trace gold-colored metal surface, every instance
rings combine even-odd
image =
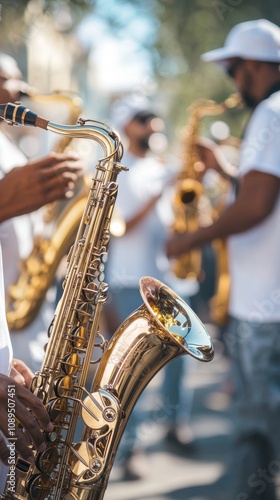
[[[230,281],[230,277],[228,263],[228,256],[226,240],[217,239],[212,244],[216,258],[216,283],[215,292],[209,303],[209,311],[211,319],[217,326],[225,326],[229,318],[228,305],[229,307]],[[220,105],[220,109],[221,113],[228,109],[239,108],[243,108],[243,102],[240,94],[236,93],[228,97],[223,104]],[[220,206],[216,206],[214,212],[214,219],[219,216],[225,207],[223,202]],[[240,148],[240,141],[236,138],[231,138],[231,146],[237,150]]]
[[[49,288],[53,283],[59,265],[73,243],[77,232],[90,186],[90,177],[84,175],[77,182],[73,198],[48,204],[44,208],[44,227],[41,233],[34,237],[33,247],[26,259],[22,259],[19,265],[19,275],[17,281],[9,287],[6,299],[6,315],[10,330],[19,330],[24,328],[34,321],[41,307]],[[82,110],[82,99],[76,93],[57,91],[52,93],[45,94],[33,93],[29,96],[31,103],[51,105],[66,105],[69,112],[69,123],[76,123]],[[65,134],[53,149],[58,153],[64,152],[73,139]]]
[[[140,292],[144,303],[122,323],[110,341],[97,370],[89,396],[84,401],[85,407],[82,411],[82,418],[86,424],[81,441],[74,446],[74,451],[71,456],[71,469],[77,485],[72,490],[73,498],[82,498],[80,488],[91,487],[90,500],[103,500],[113,462],[110,457],[114,457],[129,417],[141,393],[158,371],[170,361],[179,356],[188,354],[201,361],[207,362],[213,359],[214,351],[210,337],[200,320],[186,303],[166,285],[151,277],[143,277],[140,281]]]
[[[47,129],[63,134],[93,139],[103,147],[106,156],[98,162],[74,244],[68,255],[68,266],[62,298],[49,330],[50,338],[41,370],[36,374],[31,387],[32,392],[41,399],[49,412],[54,428],[48,439],[47,449],[41,454],[34,450],[35,466],[19,459],[16,466],[16,489],[14,494],[7,487],[0,499],[25,500],[103,500],[118,446],[130,414],[140,394],[152,378],[166,363],[180,355],[189,354],[201,361],[211,361],[214,353],[210,337],[198,318],[182,299],[162,283],[150,277],[143,277],[140,282],[140,292],[144,303],[124,321],[107,345],[98,330],[102,308],[107,296],[108,286],[104,281],[104,267],[107,260],[107,249],[110,238],[109,227],[118,189],[117,180],[118,173],[126,167],[121,166],[122,147],[117,133],[103,123],[82,121],[79,126],[66,126],[47,122]],[[90,365],[99,344],[103,351],[91,388],[87,389],[87,381]],[[0,116],[9,117],[14,105],[0,106]],[[28,120],[36,124],[38,119],[27,113]],[[15,115],[19,115],[23,110],[19,109]]]
[[[200,211],[200,200],[204,193],[204,189],[201,182],[203,170],[197,148],[197,144],[201,119],[206,116],[212,116],[221,114],[227,110],[238,106],[241,102],[241,98],[239,94],[233,94],[226,99],[223,103],[218,104],[210,100],[200,100],[192,104],[189,108],[189,121],[187,126],[183,132],[183,145],[182,166],[180,171],[175,189],[175,195],[173,201],[174,221],[172,229],[175,233],[194,232],[199,227]],[[199,281],[201,272],[201,249],[195,249],[174,259],[172,271],[177,278]]]

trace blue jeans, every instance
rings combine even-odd
[[[233,408],[235,420],[235,430],[234,449],[232,469],[235,479],[234,492],[231,500],[276,500],[274,481],[280,470],[280,331],[280,323],[273,323],[261,324],[231,319],[225,337],[232,359],[232,373],[235,390],[233,402]]]
[[[184,387],[184,380],[186,376],[188,368],[188,356],[182,356],[175,359],[168,363],[164,369],[164,377],[162,389],[163,405],[163,409],[165,416],[163,423],[165,423],[170,427],[175,428],[179,424],[187,424],[190,419],[193,395],[193,391],[189,386],[188,388]]]

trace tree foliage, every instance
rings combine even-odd
[[[273,0],[149,0],[127,0],[140,8],[145,9],[153,17],[158,28],[156,44],[153,40],[150,47],[153,57],[155,74],[159,84],[159,91],[165,96],[169,110],[169,118],[174,125],[183,124],[186,120],[188,106],[197,99],[212,99],[220,103],[231,93],[235,91],[234,86],[224,74],[216,65],[202,62],[200,56],[207,51],[222,46],[229,30],[237,23],[253,19],[264,18],[278,24],[280,17],[280,3]],[[239,113],[235,116],[233,112],[232,124],[236,129],[240,129],[239,117],[242,121],[246,114]]]
[[[126,23],[129,23],[128,9],[133,16],[131,8],[136,7],[136,11],[154,22],[155,35],[147,38],[143,42],[152,57],[155,77],[158,83],[158,94],[165,100],[172,126],[180,126],[185,123],[187,107],[195,100],[205,98],[221,102],[234,90],[234,86],[216,65],[202,62],[200,56],[204,52],[223,45],[226,36],[231,27],[240,22],[252,19],[265,18],[278,24],[280,17],[280,3],[275,0],[117,0],[115,9],[106,8],[107,0],[37,0],[4,0],[1,5],[1,19],[0,42],[2,46],[8,41],[17,53],[25,42],[30,26],[42,16],[49,16],[55,19],[64,16],[66,12],[71,13],[72,29],[88,11],[108,22],[109,28],[121,37]],[[68,29],[66,25],[59,29]],[[233,118],[233,126],[237,119]],[[101,3],[102,9],[97,8]]]
[[[85,13],[90,11],[94,6],[96,0],[3,0],[0,6],[0,20],[1,24],[0,37],[0,43],[2,48],[10,44],[11,47],[18,48],[23,44],[28,34],[30,26],[34,23],[40,21],[41,16],[48,16],[55,18],[59,12],[62,16],[70,12],[72,23],[78,22]]]

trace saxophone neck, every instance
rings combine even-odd
[[[19,103],[7,103],[5,104],[0,104],[0,118],[1,118],[10,125],[19,125],[36,127],[51,131],[55,133],[73,138],[84,138],[93,139],[100,144],[103,149],[106,158],[113,157],[116,162],[121,161],[123,150],[118,133],[105,123],[93,120],[88,120],[80,119],[77,125],[65,125],[52,122],[35,113]]]
[[[120,161],[122,157],[123,151],[120,139],[118,133],[105,123],[93,120],[85,120],[80,118],[77,125],[63,125],[52,122],[48,122],[46,128],[50,131],[63,135],[69,136],[73,138],[83,138],[94,139],[103,149],[106,158],[115,157],[116,161]],[[103,158],[99,160],[102,162]]]

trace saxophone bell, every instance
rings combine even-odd
[[[9,285],[6,298],[6,314],[9,327],[12,332],[21,330],[33,322],[37,316],[45,299],[48,289],[52,284],[61,262],[73,243],[83,211],[91,180],[90,174],[84,173],[76,183],[73,197],[63,200],[55,201],[44,206],[41,212],[42,216],[42,226],[34,235],[33,245],[29,254],[24,258],[20,260],[17,279]],[[37,125],[36,119],[38,115],[26,110],[35,102],[37,111],[46,108],[59,115],[62,110],[67,111],[67,123],[76,123],[82,111],[82,99],[76,92],[68,91],[55,91],[51,93],[42,93],[26,85],[21,87],[23,96],[28,98],[26,108],[18,103],[7,105],[7,109],[1,106],[0,115],[13,126],[19,120],[19,125],[28,125],[27,118],[33,116],[30,126]],[[65,135],[58,140],[55,139],[52,150],[58,153],[63,153],[70,149],[77,150],[78,144],[70,137]],[[38,130],[34,130],[36,141],[39,139]],[[90,151],[92,147],[88,145],[84,150]],[[45,149],[46,142],[44,138],[44,145]],[[7,116],[9,112],[9,120]]]
[[[165,333],[170,336],[170,340],[178,342],[183,349],[179,354],[188,354],[201,361],[207,362],[213,360],[214,352],[212,342],[207,330],[192,309],[188,306],[184,300],[170,288],[161,282],[151,277],[143,277],[140,281],[140,292],[145,306],[151,315],[158,324],[158,327],[163,329]]]
[[[98,367],[89,396],[85,401],[82,416],[87,425],[81,441],[75,444],[70,459],[72,479],[71,499],[82,499],[82,488],[91,488],[90,500],[103,500],[113,462],[110,458],[115,456],[123,433],[131,413],[140,395],[152,378],[170,361],[180,356],[188,354],[200,361],[207,362],[213,359],[214,351],[211,339],[206,329],[194,312],[184,301],[165,284],[149,276],[141,277],[139,288],[144,303],[130,315],[120,326],[111,339]],[[91,413],[98,414],[99,422],[93,419]],[[101,408],[95,407],[93,401],[97,401]],[[90,464],[99,465],[94,471]]]

